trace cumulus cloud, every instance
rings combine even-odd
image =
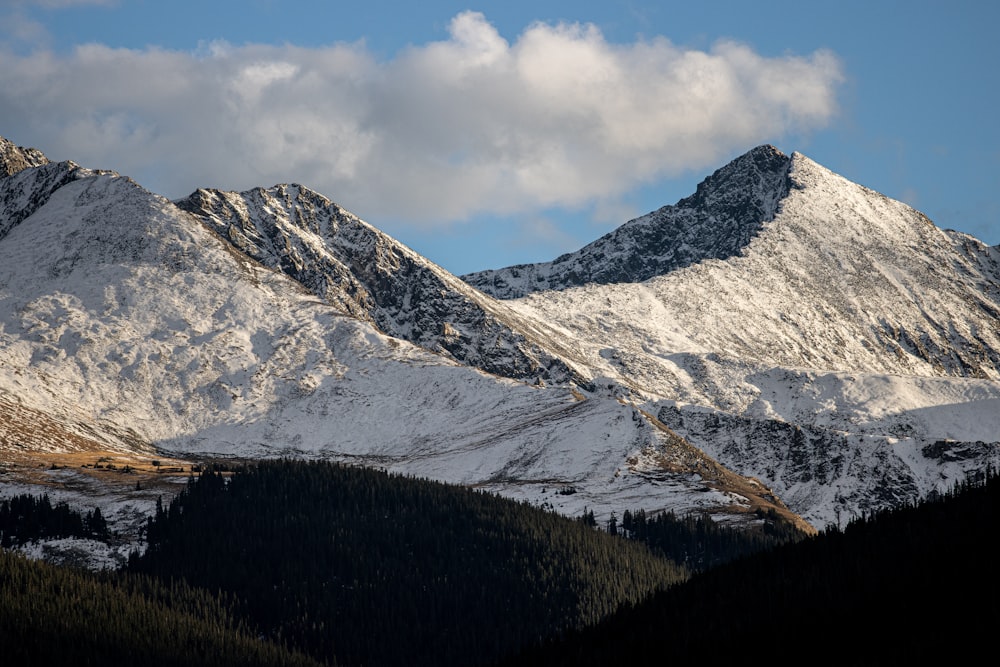
[[[841,67],[835,55],[821,50],[805,56],[764,57],[738,42],[720,42],[707,51],[683,49],[662,38],[612,45],[593,25],[536,23],[510,43],[480,13],[466,12],[452,18],[448,39],[403,50],[389,61],[379,61],[359,43],[312,48],[289,46],[206,44],[193,53],[157,49],[125,50],[90,44],[63,56],[45,50],[24,55],[0,52],[0,133],[18,143],[32,142],[55,159],[71,158],[91,167],[113,168],[170,197],[184,196],[197,187],[240,189],[294,180],[320,191],[368,219],[391,217],[429,224],[460,221],[482,211],[496,214],[535,213],[550,207],[577,207],[615,199],[641,184],[687,170],[718,166],[719,159],[762,142],[824,126],[834,116]]]

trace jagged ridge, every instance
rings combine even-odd
[[[578,251],[563,255],[551,262],[516,266],[464,275],[462,280],[497,298],[510,299],[545,290],[559,290],[590,283],[606,284],[639,282],[710,258],[723,259],[737,255],[773,216],[790,186],[788,175],[790,158],[771,145],[756,148],[721,168],[699,184],[694,195],[628,222]]]
[[[241,251],[265,265],[282,271],[328,302],[352,316],[371,322],[388,334],[444,354],[460,362],[500,375],[517,379],[563,382],[580,378],[531,332],[540,327],[497,303],[316,192],[296,184],[254,189],[240,193],[201,189],[175,204],[198,216]]]

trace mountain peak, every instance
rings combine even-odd
[[[517,298],[533,292],[564,289],[590,283],[604,284],[641,282],[708,259],[724,259],[737,255],[775,214],[791,186],[790,171],[792,159],[771,145],[761,145],[738,157],[703,180],[690,197],[630,221],[576,252],[566,254],[551,262],[473,273],[462,278],[471,284],[496,298]]]
[[[17,173],[27,168],[41,166],[49,163],[48,158],[40,151],[34,148],[26,148],[18,146],[0,135],[0,177],[6,177]]]
[[[733,160],[703,180],[697,187],[693,195],[678,202],[677,207],[702,208],[743,220],[768,220],[774,216],[778,202],[788,191],[788,173],[791,159],[772,145],[761,145]]]

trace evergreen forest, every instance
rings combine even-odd
[[[565,517],[488,493],[356,467],[320,462],[272,461],[239,470],[230,477],[218,472],[204,473],[149,523],[146,553],[132,559],[129,569],[165,580],[182,580],[196,587],[224,591],[238,599],[237,614],[253,621],[261,634],[325,660],[351,665],[485,665],[531,643],[592,624],[622,607],[688,578],[688,570],[654,554],[644,544],[626,541]]]

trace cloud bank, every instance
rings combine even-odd
[[[387,61],[377,61],[362,43],[310,48],[291,46],[206,44],[193,53],[157,49],[127,50],[96,44],[81,45],[67,56],[39,50],[25,55],[0,50],[0,133],[16,143],[35,145],[55,159],[71,158],[89,167],[114,169],[167,196],[182,197],[198,187],[241,189],[295,180],[323,193],[369,220],[390,217],[427,225],[460,221],[480,213],[506,215],[611,201],[643,183],[687,170],[718,166],[720,159],[768,140],[825,126],[835,114],[841,67],[835,55],[821,50],[807,56],[764,57],[738,42],[720,42],[707,51],[681,49],[662,37],[621,45],[607,42],[595,26],[577,24],[532,24],[511,44],[480,13],[466,12],[452,18],[448,40],[408,48]]]

